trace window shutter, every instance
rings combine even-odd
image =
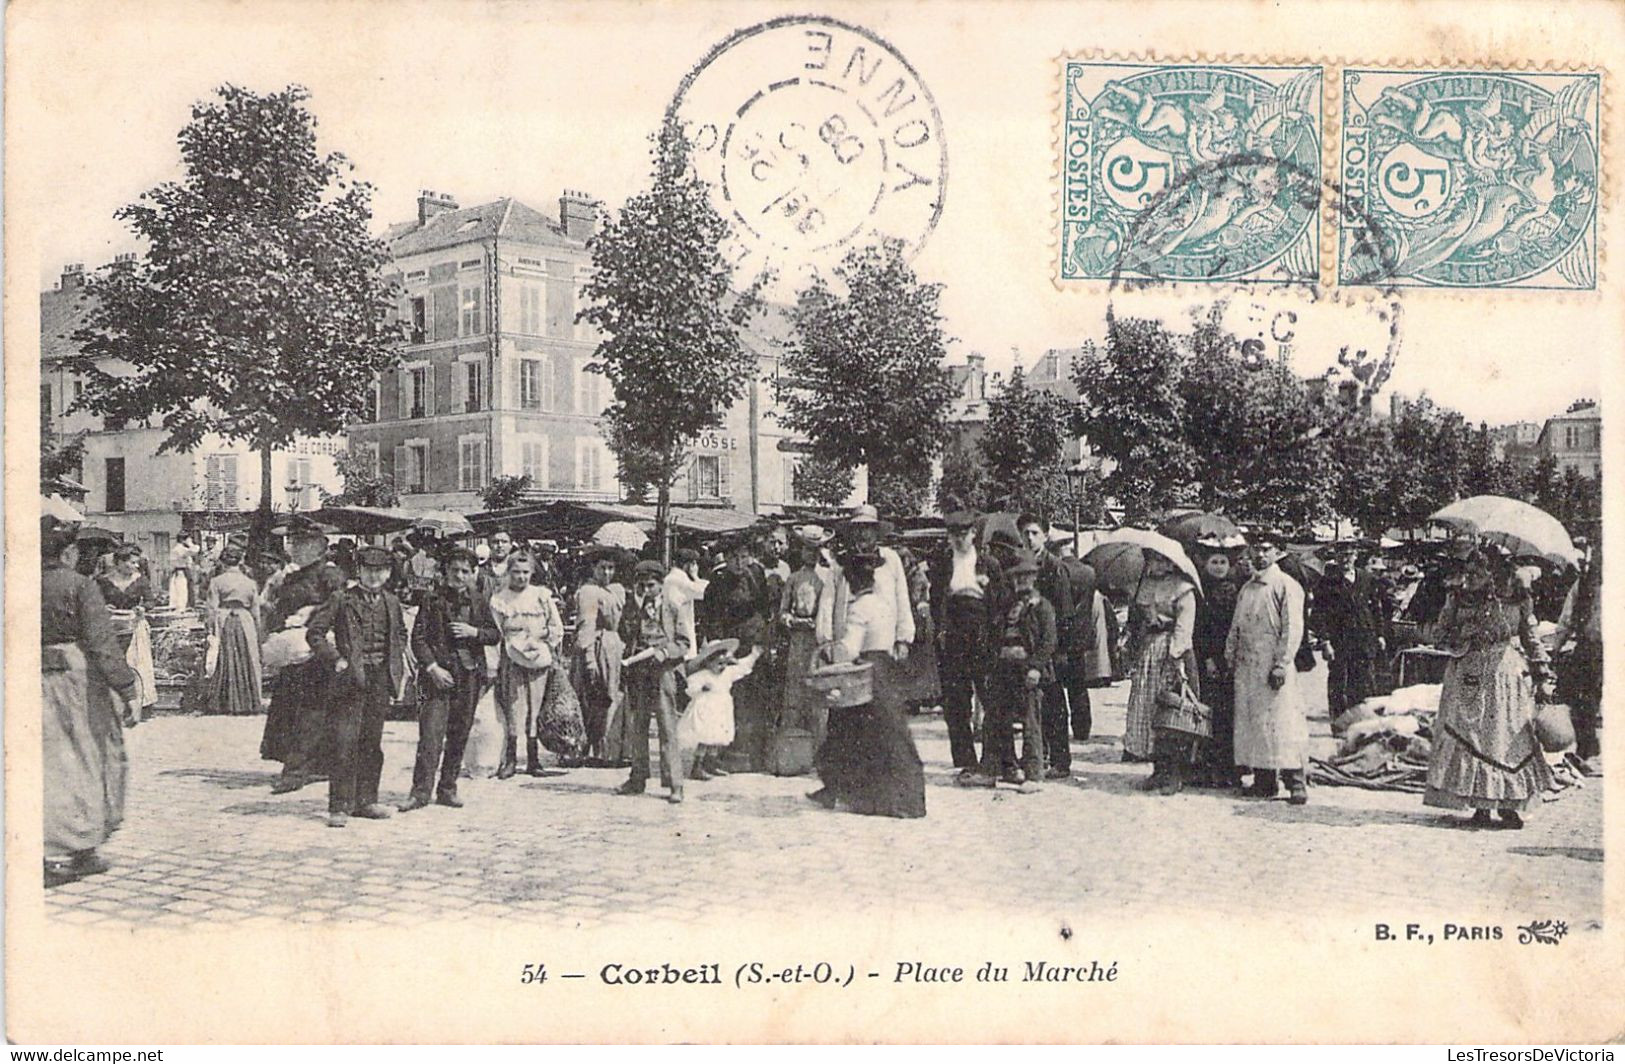
[[[403,445],[398,445],[393,448],[393,477],[397,491],[404,493],[408,490],[410,482],[408,466],[408,448]]]
[[[413,372],[410,368],[403,368],[397,372],[398,388],[398,417],[402,419],[409,418],[412,410]]]
[[[724,453],[719,456],[718,466],[719,470],[718,481],[718,495],[725,500],[731,497],[731,459],[728,454]]]
[[[566,413],[574,411],[571,360],[564,357],[555,357],[551,359],[555,385],[555,401],[557,411]]]
[[[551,356],[544,355],[535,360],[536,367],[535,376],[539,393],[540,409],[547,411],[553,411],[556,406],[556,390],[554,386],[554,376]]]
[[[426,384],[424,402],[425,417],[431,417],[435,415],[437,408],[437,394],[440,377],[437,367],[431,364],[425,368],[425,378]]]
[[[471,397],[477,399],[477,395],[471,396],[469,388],[470,363],[458,361],[452,365],[454,379],[452,397],[453,411],[458,413],[467,411],[470,407],[468,401]]]
[[[474,288],[474,317],[472,333],[482,334],[486,331],[485,327],[484,312],[485,294],[483,286]]]
[[[698,501],[700,494],[699,458],[696,456],[691,458],[688,469],[689,501]]]
[[[419,450],[422,465],[420,478],[425,492],[431,491],[431,480],[430,475],[432,463],[431,458],[432,446],[426,445]]]

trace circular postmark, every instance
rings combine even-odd
[[[722,41],[684,78],[667,112],[688,139],[694,171],[710,185],[713,204],[732,226],[723,252],[734,265],[736,285],[745,286],[766,274],[768,297],[789,301],[816,276],[825,275],[853,248],[897,239],[911,256],[929,236],[942,212],[948,157],[940,112],[917,71],[887,42],[868,30],[827,17],[788,16],[741,29]]]
[[[1218,306],[1222,326],[1239,340],[1241,358],[1256,365],[1271,359],[1290,366],[1301,376],[1326,380],[1350,417],[1366,409],[1391,376],[1401,349],[1404,319],[1401,288],[1391,283],[1398,265],[1381,219],[1360,200],[1345,198],[1340,187],[1303,162],[1269,153],[1239,152],[1191,168],[1148,199],[1128,224],[1111,267],[1106,316],[1109,334],[1121,317],[1167,317],[1172,285],[1194,281],[1176,266],[1172,276],[1156,273],[1158,265],[1171,263],[1156,243],[1171,224],[1188,217],[1194,205],[1209,202],[1215,190],[1234,182],[1255,187],[1262,179],[1292,206],[1317,218],[1329,210],[1347,239],[1360,247],[1367,270],[1344,284],[1365,287],[1323,287],[1317,276],[1313,282],[1285,283],[1268,275],[1249,282],[1228,280],[1233,271],[1222,253],[1211,260],[1207,281],[1224,281],[1224,295],[1184,307],[1195,319]]]

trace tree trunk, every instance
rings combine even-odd
[[[669,569],[671,562],[670,503],[671,482],[668,478],[660,484],[657,496],[655,531],[660,547],[662,564]]]
[[[272,468],[273,448],[269,443],[262,443],[259,448],[261,465],[260,476],[261,495],[250,535],[249,552],[250,557],[258,558],[272,546],[271,532],[274,520],[273,505],[273,472]]]

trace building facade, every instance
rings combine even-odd
[[[600,336],[592,326],[576,320],[591,262],[588,241],[597,233],[601,207],[585,194],[565,192],[554,218],[511,198],[465,209],[441,193],[424,192],[415,221],[391,227],[386,235],[403,295],[398,311],[410,334],[402,364],[378,381],[372,417],[350,428],[350,447],[395,481],[404,505],[472,512],[483,508],[479,493],[495,476],[530,476],[532,500],[619,501],[623,495],[613,454],[602,434],[602,412],[614,398],[608,380],[590,369]],[[788,328],[783,309],[771,308],[746,330],[745,342],[757,354],[759,374],[717,431],[700,435],[673,490],[672,500],[770,513],[793,501],[793,472],[799,456],[779,424],[773,389]]]
[[[1563,413],[1547,419],[1536,442],[1538,458],[1551,458],[1555,460],[1560,474],[1572,469],[1586,477],[1598,476],[1601,466],[1601,419],[1600,408],[1593,400],[1577,400]]]
[[[85,488],[86,523],[108,528],[141,546],[161,573],[167,565],[169,549],[180,532],[221,530],[243,526],[247,513],[259,506],[261,456],[246,443],[208,435],[194,451],[158,453],[167,434],[151,420],[142,424],[120,424],[73,407],[83,391],[84,379],[69,369],[68,361],[79,353],[71,335],[84,324],[89,311],[82,264],[66,266],[57,287],[40,295],[41,361],[40,432],[58,447],[82,435],[84,452],[77,479]],[[336,491],[341,487],[334,460],[344,447],[342,437],[298,441],[292,448],[273,453],[274,510],[311,510],[321,506],[321,489]],[[102,367],[117,374],[117,365]]]

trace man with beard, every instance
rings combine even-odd
[[[290,793],[330,773],[330,747],[328,741],[327,681],[331,671],[313,655],[309,660],[283,668],[274,683],[261,746],[261,758],[283,762],[283,771],[272,787],[272,794]],[[287,531],[287,545],[292,567],[271,589],[264,630],[268,634],[306,625],[312,612],[346,585],[345,573],[326,559],[327,541],[322,529],[307,517],[295,516]]]

